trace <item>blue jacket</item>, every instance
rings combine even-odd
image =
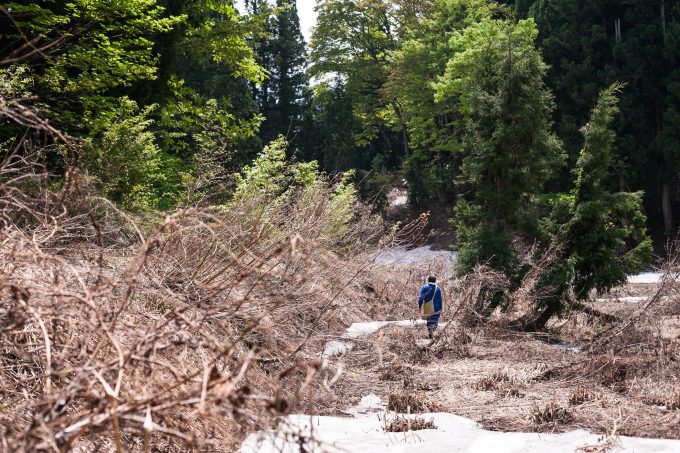
[[[432,300],[433,294],[434,290],[434,306],[435,314],[432,316],[438,318],[440,316],[443,306],[442,296],[441,289],[433,283],[429,283],[431,284],[426,284],[421,288],[418,300],[419,309],[427,301]]]

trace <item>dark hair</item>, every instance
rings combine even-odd
[[[437,279],[437,277],[433,275],[429,275],[427,278],[427,282],[430,283],[436,283]]]

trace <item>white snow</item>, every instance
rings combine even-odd
[[[492,432],[483,429],[474,421],[451,414],[439,413],[419,415],[426,419],[433,419],[437,429],[414,431],[403,433],[384,433],[385,417],[389,420],[396,414],[384,412],[384,405],[376,395],[365,396],[359,405],[347,411],[353,417],[341,417],[294,415],[285,418],[277,432],[266,431],[252,434],[245,440],[241,448],[240,453],[299,453],[301,442],[306,452],[353,453],[410,453],[416,451],[426,453],[572,453],[579,448],[599,444],[600,436],[581,430],[558,434]],[[668,453],[680,451],[680,440],[671,440],[619,437],[612,452],[641,452]]]
[[[350,338],[358,338],[359,336],[372,334],[384,327],[388,325],[393,325],[403,327],[413,327],[422,326],[426,324],[425,320],[418,319],[416,320],[388,321],[377,321],[358,323],[354,323],[346,330],[345,337]]]
[[[325,344],[324,350],[322,353],[322,358],[328,358],[333,356],[345,354],[348,351],[353,347],[352,343],[340,341],[330,341]]]
[[[361,400],[359,404],[349,409],[347,412],[355,416],[363,414],[373,413],[377,412],[384,411],[386,405],[382,402],[381,398],[376,395],[372,393],[371,394],[364,396]]]
[[[558,349],[564,350],[572,352],[581,352],[581,348],[579,346],[562,343],[557,343],[552,346]]]
[[[637,303],[645,301],[649,298],[645,296],[626,296],[624,297],[601,298],[596,299],[596,302],[612,302],[633,303]]]
[[[404,327],[413,327],[422,326],[426,324],[425,320],[418,319],[416,320],[389,321],[377,321],[357,323],[352,324],[345,332],[342,338],[350,340],[364,335],[368,335],[373,333],[388,325],[394,325]],[[337,355],[342,355],[352,348],[352,343],[349,341],[334,341],[327,342],[322,353],[322,358],[328,358]]]
[[[420,248],[408,249],[401,247],[397,247],[391,248],[382,252],[375,257],[375,262],[382,265],[394,267],[406,267],[417,263],[424,264],[428,264],[434,261],[439,261],[448,264],[454,263],[458,257],[458,252],[441,250],[433,251],[430,246],[418,247]]]
[[[393,200],[392,205],[393,206],[402,206],[406,205],[408,201],[408,197],[404,195],[400,196],[398,196]]]
[[[645,272],[637,275],[633,275],[628,277],[628,283],[649,284],[659,283],[663,275],[661,272]]]

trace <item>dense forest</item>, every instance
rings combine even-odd
[[[57,182],[67,168],[79,168],[95,190],[130,212],[161,212],[202,202],[218,203],[231,197],[238,183],[238,173],[247,169],[264,146],[276,140],[291,161],[314,163],[325,174],[353,177],[361,196],[379,210],[389,187],[406,184],[413,213],[430,210],[449,220],[461,253],[459,271],[464,274],[482,262],[518,279],[518,242],[539,244],[539,255],[549,253],[551,243],[560,242],[560,266],[549,279],[576,281],[583,298],[590,289],[606,290],[649,263],[653,236],[660,252],[666,239],[674,236],[680,207],[679,150],[680,140],[680,4],[661,0],[576,2],[572,0],[509,1],[467,0],[391,1],[320,0],[316,5],[317,21],[309,44],[303,39],[295,1],[246,0],[239,11],[232,2],[212,0],[45,1],[7,2],[2,20],[2,97],[8,112],[0,130],[6,153],[28,132],[47,145],[44,160]],[[49,122],[50,128],[75,140],[68,146],[28,117],[29,113]]]

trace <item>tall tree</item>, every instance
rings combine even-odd
[[[295,0],[277,0],[276,7],[266,23],[266,34],[255,40],[254,44],[260,63],[268,73],[268,77],[254,90],[255,98],[265,119],[260,131],[263,141],[268,142],[280,135],[286,136],[294,147],[306,141],[298,137],[304,132],[301,126],[310,103],[309,82],[306,74],[307,62],[307,53],[304,39],[301,32],[299,18]],[[268,7],[260,0],[250,0],[248,4],[249,11],[260,13]]]
[[[394,4],[384,0],[362,2],[355,0],[322,0],[317,5],[317,24],[311,42],[311,60],[310,73],[328,85],[333,85],[333,79],[337,80],[336,86],[344,87],[352,103],[352,110],[362,128],[353,135],[355,147],[347,152],[359,153],[367,151],[373,154],[362,160],[370,162],[379,154],[389,167],[394,168],[408,152],[408,143],[399,105],[384,97],[382,91],[387,80],[388,52],[396,48],[397,38],[395,32],[399,26],[396,20]]]
[[[384,91],[385,96],[400,106],[407,129],[411,153],[406,161],[405,175],[409,183],[411,205],[421,209],[433,201],[451,206],[455,203],[457,192],[454,182],[460,163],[459,154],[460,142],[455,122],[459,118],[457,104],[454,99],[435,103],[435,88],[432,81],[444,73],[447,63],[455,54],[457,49],[450,45],[465,28],[478,21],[502,14],[497,4],[484,0],[435,0],[430,7],[429,14],[421,19],[416,26],[411,27],[399,44],[399,48],[390,54],[389,75]]]
[[[520,228],[526,208],[532,196],[543,191],[543,186],[563,161],[561,143],[551,131],[552,96],[544,82],[546,67],[535,44],[537,31],[533,20],[513,21],[486,19],[465,29],[452,43],[456,51],[436,85],[435,101],[440,102],[459,102],[460,149],[462,153],[461,174],[458,181],[465,196],[457,202],[455,213],[457,232],[462,245],[458,271],[466,273],[479,263],[487,263],[513,277],[516,273],[512,236]]]
[[[676,193],[678,188],[677,130],[674,126],[675,112],[679,110],[677,77],[680,5],[676,2],[665,2],[658,0],[640,0],[576,2],[571,0],[538,0],[530,9],[540,29],[540,41],[546,61],[550,65],[549,82],[557,95],[557,121],[572,163],[578,158],[580,146],[579,127],[587,120],[590,106],[594,103],[600,90],[616,81],[624,82],[626,86],[621,95],[620,119],[612,164],[616,176],[610,182],[614,188],[645,189],[645,205],[653,228],[659,237],[663,233],[672,234],[678,221],[673,214],[680,206]]]
[[[539,291],[544,293],[539,302],[540,315],[535,323],[541,328],[552,315],[565,308],[570,297],[579,301],[588,299],[593,288],[600,293],[625,283],[629,274],[640,272],[649,262],[652,250],[651,241],[646,232],[646,217],[642,210],[642,193],[619,192],[608,189],[607,184],[612,161],[611,150],[616,137],[612,127],[619,112],[617,95],[621,86],[614,84],[602,92],[587,124],[581,129],[584,141],[574,172],[575,177],[574,188],[570,194],[555,198],[551,217],[543,223],[547,230],[547,239],[553,243],[552,256],[539,281]]]

